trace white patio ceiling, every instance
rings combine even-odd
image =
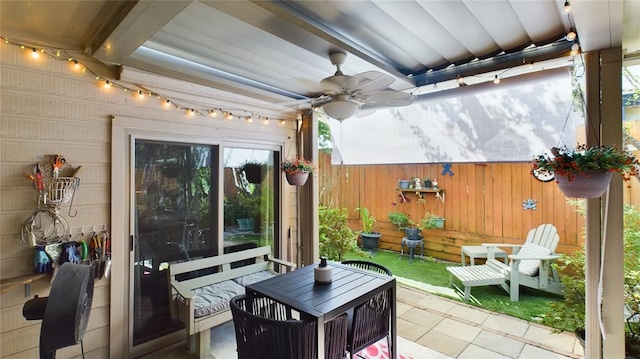
[[[121,80],[145,86],[150,90],[189,100],[203,89],[208,87],[206,98],[198,101],[197,105],[206,108],[247,105],[247,109],[265,113],[290,114],[310,104],[309,99],[322,94],[318,82],[336,71],[328,59],[329,52],[340,49],[349,53],[343,72],[353,74],[373,70],[386,73],[394,77],[393,89],[412,92],[426,84],[443,83],[458,76],[468,76],[512,67],[524,60],[536,62],[566,54],[569,47],[564,37],[572,26],[576,28],[583,51],[619,46],[623,43],[622,20],[638,29],[637,2],[612,0],[574,1],[572,19],[561,13],[563,0],[464,0],[432,1],[420,0],[384,1],[380,0],[336,1],[108,1],[99,0],[67,1],[5,1],[0,2],[0,35],[13,40],[40,45],[81,51],[108,65],[121,65],[126,69]],[[146,78],[140,70],[168,76],[202,86],[185,87],[143,83]],[[638,34],[631,32],[625,51],[630,55],[638,53]]]

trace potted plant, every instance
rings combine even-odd
[[[263,182],[266,174],[267,168],[266,164],[260,162],[254,161],[245,161],[241,166],[242,171],[243,171],[248,182],[256,184]]]
[[[281,167],[282,171],[285,173],[288,183],[292,185],[301,186],[305,184],[307,180],[310,173],[314,173],[315,167],[311,161],[306,159],[298,158],[293,159],[289,159],[282,162]]]
[[[362,231],[360,232],[360,236],[362,239],[363,247],[368,250],[372,251],[376,249],[378,245],[378,242],[381,236],[381,233],[376,231],[377,227],[377,222],[376,218],[371,215],[368,209],[363,207],[360,207],[355,209],[359,211],[362,223]]]
[[[400,231],[404,230],[405,228],[409,226],[410,221],[408,216],[406,214],[399,212],[394,212],[396,211],[388,213],[388,218],[390,222],[397,226]]]
[[[418,227],[422,230],[427,229],[439,229],[444,227],[444,223],[445,219],[444,217],[440,217],[429,212],[427,212],[420,221],[420,226]]]
[[[623,180],[627,181],[633,176],[637,176],[639,163],[635,156],[627,152],[618,150],[611,146],[600,146],[588,147],[583,144],[573,149],[566,147],[555,147],[551,148],[551,154],[547,153],[534,157],[532,169],[532,174],[546,173],[554,175],[560,189],[566,196],[580,198],[595,198],[601,196],[608,186],[612,172],[619,172],[622,176]]]

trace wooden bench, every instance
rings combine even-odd
[[[232,316],[229,306],[229,301],[233,296],[245,293],[244,286],[279,274],[274,268],[274,263],[293,269],[297,266],[293,263],[273,258],[269,246],[265,246],[217,256],[170,264],[168,270],[170,303],[172,317],[177,318],[185,325],[186,332],[190,337],[190,349],[195,351],[201,358],[210,357],[210,328],[232,320]]]

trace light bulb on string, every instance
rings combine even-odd
[[[270,123],[269,122],[269,118],[267,117],[266,117],[263,119],[263,123],[266,124]]]
[[[189,109],[188,108],[187,113],[190,116],[194,116],[195,114],[195,110],[193,109]]]
[[[57,50],[56,53],[56,57],[60,57],[60,50]]]
[[[215,109],[211,110],[208,111],[208,116],[213,118],[218,116],[218,111]]]
[[[573,28],[572,27],[568,33],[567,32],[566,39],[569,41],[574,41],[576,39],[577,35]]]
[[[571,47],[570,55],[575,55],[579,54],[580,50],[580,47],[578,43],[574,43]]]
[[[81,66],[79,62],[76,60],[74,60],[74,65],[73,65],[75,70],[79,70]]]
[[[246,116],[245,118],[246,122],[247,122],[251,123],[252,121],[252,117],[250,116]]]
[[[31,58],[37,59],[39,58],[39,54],[34,47],[32,50],[31,56],[33,57]]]
[[[141,99],[145,98],[144,97],[144,95],[142,91],[140,91],[142,90],[138,91],[138,97]]]
[[[572,10],[571,6],[569,2],[570,1],[565,1],[563,7],[562,12],[566,15],[570,14]]]
[[[171,104],[171,101],[168,99],[167,98],[165,102],[164,100],[164,106],[168,108]]]
[[[112,86],[111,82],[108,80],[106,80],[104,86],[104,87],[108,89],[109,88]]]
[[[501,80],[500,79],[497,74],[496,76],[495,74],[494,80],[493,78],[493,83],[497,85],[498,84],[499,84]]]
[[[223,114],[223,118],[226,120],[231,120],[233,119],[233,115],[232,114],[228,112],[224,112]]]
[[[284,125],[285,124],[285,120],[284,119],[280,119],[280,125]]]

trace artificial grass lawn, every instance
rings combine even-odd
[[[479,304],[472,301],[468,303],[488,310],[505,314],[532,322],[540,322],[540,318],[547,312],[549,302],[559,302],[563,300],[561,296],[541,291],[520,287],[520,298],[518,302],[511,302],[508,293],[499,286],[484,286],[472,287],[471,295],[477,299]],[[406,278],[439,287],[450,287],[450,275],[445,267],[461,265],[459,263],[443,262],[426,257],[423,263],[417,255],[414,260],[410,265],[407,254],[399,261],[400,254],[396,252],[378,249],[372,257],[367,260],[383,265],[390,269],[395,276]],[[363,259],[352,254],[348,254],[345,259]],[[452,299],[464,301],[462,297]],[[459,282],[455,284],[464,289]]]

